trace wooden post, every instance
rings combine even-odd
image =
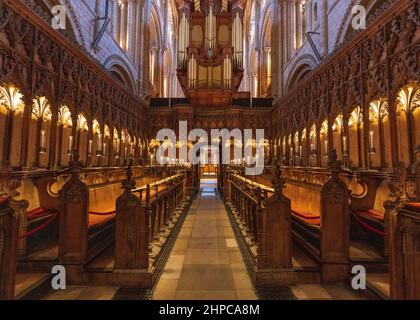
[[[122,195],[116,200],[116,219],[115,242],[115,258],[113,276],[114,284],[124,288],[150,288],[152,285],[152,278],[148,271],[149,267],[149,235],[150,231],[148,210],[146,210],[146,206],[142,206],[141,200],[132,193],[132,189],[134,189],[136,184],[132,177],[131,165],[127,171],[127,178],[122,184],[124,191]]]
[[[83,266],[86,262],[87,258],[87,249],[89,209],[89,191],[87,185],[79,178],[80,169],[83,164],[79,160],[78,150],[73,151],[73,160],[70,162],[71,176],[70,180],[63,186],[60,193],[61,209],[59,216],[59,262],[64,265],[67,265],[67,273],[69,281],[80,281],[81,277],[77,274],[82,271]]]
[[[390,239],[390,291],[392,299],[420,300],[420,275],[418,271],[420,263],[420,213],[405,209],[401,202],[386,206],[391,210],[390,215],[389,235]]]
[[[20,184],[18,180],[11,178],[11,169],[9,166],[2,168],[0,178],[0,300],[11,300],[15,298],[15,282],[17,262],[18,250],[19,221],[19,217],[13,208],[12,203],[12,197],[18,196],[19,194],[16,190]]]
[[[384,205],[385,209],[386,233],[386,242],[389,256],[390,284],[390,294],[392,299],[420,300],[420,276],[418,271],[418,267],[420,263],[420,216],[416,204],[412,207],[409,203],[418,202],[418,193],[414,198],[410,198],[407,192],[407,171],[403,163],[400,163],[394,170],[395,178],[391,180],[392,200],[385,201]],[[418,161],[414,168],[417,180]]]
[[[15,212],[9,204],[9,199],[1,197],[0,200],[0,300],[11,300],[15,298],[15,282],[17,261],[18,239],[18,233],[19,219]]]
[[[273,180],[274,194],[266,201],[265,206],[261,209],[261,192],[259,192],[258,199],[257,217],[258,221],[257,228],[258,232],[258,250],[256,280],[257,287],[278,287],[294,284],[294,273],[292,265],[292,246],[291,223],[291,201],[284,195],[282,190],[285,184],[285,180],[281,178],[281,174],[280,165],[277,163],[275,171],[275,180]]]
[[[321,192],[321,244],[320,248],[321,256],[322,270],[321,274],[323,282],[328,282],[347,281],[349,269],[349,232],[350,226],[349,203],[349,191],[345,183],[339,177],[339,173],[341,162],[337,160],[337,155],[335,150],[331,151],[329,164],[332,174],[330,179],[323,186]]]
[[[414,199],[418,202],[420,202],[420,159],[418,159],[415,163],[413,167],[413,169],[415,176],[416,195],[416,199]],[[419,157],[420,153],[417,153],[417,157]]]

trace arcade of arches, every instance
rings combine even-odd
[[[420,4],[414,0],[151,0],[0,0],[0,299],[123,299],[127,288],[152,289],[152,299],[259,299],[267,292],[281,299],[420,299]],[[200,152],[198,165],[181,158],[181,150],[191,150],[200,139],[178,135],[181,121],[187,121],[188,130],[197,128],[206,134],[215,129],[264,130],[264,139],[250,138],[244,141],[218,139],[208,151]],[[262,174],[248,175],[249,160],[232,152],[236,149],[251,149],[251,159],[263,152]],[[49,287],[52,266],[65,266],[67,290],[55,290]],[[366,289],[352,288],[353,266],[361,266],[365,273]],[[366,28],[354,29],[355,7],[364,8]],[[175,148],[175,155],[162,164],[157,152],[163,146]],[[174,129],[176,141],[156,138],[160,128]],[[218,163],[224,147],[232,157],[228,163]],[[58,15],[64,27],[55,29]]]

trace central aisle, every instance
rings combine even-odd
[[[193,203],[189,211],[164,270],[158,283],[153,297],[154,299],[183,300],[201,299],[205,300],[214,299],[223,300],[232,299],[256,299],[255,293],[248,274],[239,249],[223,203],[215,194],[213,188],[204,188],[199,196]]]

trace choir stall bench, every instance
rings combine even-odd
[[[316,180],[322,185],[309,182],[299,181],[287,179],[286,187],[284,193],[291,201],[292,230],[294,239],[319,262],[321,269],[321,277],[323,282],[340,282],[348,280],[349,264],[349,232],[350,226],[349,203],[349,191],[346,184],[339,177],[339,164],[334,151],[331,156],[332,161],[330,162],[331,176],[328,180],[321,178]]]

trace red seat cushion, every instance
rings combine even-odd
[[[420,213],[420,202],[410,202],[405,205],[405,209],[416,212]]]
[[[37,208],[27,212],[27,216],[28,220],[32,220],[46,216],[50,215],[56,212],[56,210],[46,209],[40,207],[38,208]]]
[[[98,227],[115,218],[115,214],[107,215],[99,215],[89,214],[89,218],[88,227],[90,228],[94,228]]]
[[[4,197],[0,197],[0,205],[2,205],[7,202],[8,199]]]
[[[292,210],[292,214],[297,218],[302,221],[308,224],[315,225],[319,225],[320,223],[320,216],[318,215],[311,214],[309,213],[299,212]]]
[[[359,217],[370,219],[373,220],[380,222],[384,222],[384,212],[382,212],[372,209],[368,209],[370,210],[356,212]]]

